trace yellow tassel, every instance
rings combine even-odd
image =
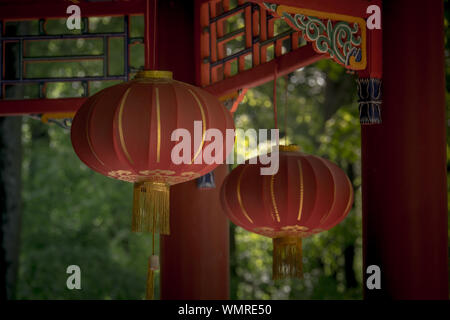
[[[149,268],[148,271],[147,280],[146,299],[149,300],[153,300],[154,298],[154,271]]]
[[[169,201],[170,193],[168,184],[157,182],[143,182],[134,184],[133,205],[132,232],[151,232],[155,231],[158,233],[167,235],[170,234],[169,212],[170,214]]]
[[[289,237],[273,238],[273,278],[274,280],[290,278],[303,278],[302,261],[302,238],[293,236],[287,236]]]
[[[153,249],[153,253],[149,260],[149,265],[148,269],[147,282],[146,299],[149,300],[153,300],[154,298],[154,275],[155,271],[159,269],[159,258],[158,256],[154,254],[154,247]]]

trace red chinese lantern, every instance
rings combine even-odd
[[[72,144],[78,156],[88,167],[108,177],[134,183],[132,230],[136,232],[145,231],[164,234],[169,234],[169,186],[197,178],[213,170],[219,163],[206,164],[202,159],[204,150],[212,143],[219,143],[231,152],[234,141],[230,141],[231,146],[227,146],[226,129],[234,129],[233,120],[228,110],[212,95],[200,88],[172,79],[172,73],[167,71],[140,71],[134,80],[107,88],[89,98],[78,111],[73,120],[71,134]],[[180,142],[171,140],[173,131],[181,128],[188,130],[191,149],[187,163],[175,164],[172,160],[172,148]],[[160,265],[154,253],[150,259],[148,280],[147,297],[153,298],[153,272]],[[206,133],[209,128],[218,129],[222,134],[222,141],[209,141]],[[202,124],[195,130],[194,121],[198,121]],[[223,163],[227,155],[224,150],[221,161]]]
[[[202,157],[204,150],[211,141],[205,141],[205,131],[212,127],[224,132],[235,127],[229,112],[217,99],[203,89],[172,79],[172,73],[167,71],[141,71],[134,80],[107,88],[94,95],[79,109],[73,121],[71,138],[74,149],[80,159],[92,169],[108,177],[135,183],[132,227],[133,231],[154,231],[169,235],[169,186],[175,184],[194,179],[214,169],[219,164],[193,163],[197,158]],[[194,141],[194,121],[201,121],[201,143],[197,146],[191,143],[191,164],[175,164],[171,159],[172,149],[179,141],[171,141],[172,132],[179,128],[186,128]],[[226,138],[224,133],[222,144],[226,146]],[[226,158],[225,151],[222,159]]]
[[[279,159],[279,171],[274,175],[260,175],[260,168],[265,166],[260,164],[241,164],[229,174],[222,185],[221,196],[223,208],[233,223],[249,231],[273,238],[273,278],[302,277],[302,253],[301,242],[302,238],[330,229],[344,219],[350,210],[353,202],[353,191],[351,182],[343,171],[335,164],[319,157],[298,152],[298,146],[280,146]]]

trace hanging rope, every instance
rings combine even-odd
[[[153,45],[152,43],[153,49],[153,69],[156,69],[156,43],[157,31],[156,33],[157,27],[157,0],[153,0],[154,5],[153,16]]]
[[[146,0],[145,23],[145,35],[144,33],[145,41],[145,70],[156,70],[156,38],[157,34],[156,30],[157,26],[157,0]],[[156,226],[159,221],[157,221],[157,215],[153,213],[152,230],[152,253],[149,259],[147,277],[146,300],[154,300],[154,291],[155,271],[159,269],[159,258],[155,252],[155,240]],[[151,21],[151,15],[150,11],[151,1],[153,5],[153,15],[152,17],[153,21]],[[153,36],[150,38],[150,26],[152,25]],[[159,220],[161,220],[160,216]]]
[[[273,90],[273,104],[274,122],[274,128],[277,129],[278,129],[277,109],[277,68],[275,65],[274,71]]]
[[[274,71],[273,90],[273,102],[274,122],[274,129],[278,129],[278,125],[277,108],[277,64],[275,64]],[[279,135],[278,133],[276,140],[276,145],[279,145]]]
[[[156,70],[156,41],[157,31],[156,33],[157,25],[157,0],[146,0],[145,23],[145,32],[144,36],[145,46],[145,70]],[[151,21],[151,16],[150,9],[151,5],[151,1],[153,4],[153,21]],[[150,32],[151,28],[153,31],[153,37],[150,37]],[[149,27],[152,25],[152,28]]]
[[[147,284],[146,299],[149,300],[153,300],[154,298],[154,281],[155,271],[160,268],[159,267],[159,258],[155,253],[155,236],[156,228],[155,230],[156,222],[156,215],[154,215],[153,218],[152,242],[152,254],[149,260],[147,279]]]
[[[285,77],[285,83],[284,102],[285,103],[284,110],[284,144],[287,145],[287,117],[288,99],[288,85],[289,77],[287,74]]]

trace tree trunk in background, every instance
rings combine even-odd
[[[0,300],[15,299],[15,291],[18,267],[21,211],[21,162],[22,158],[21,141],[21,129],[22,117],[0,117],[0,273],[1,277],[0,284]]]
[[[35,147],[49,148],[50,142],[50,137],[48,131],[48,125],[36,120],[29,119],[28,123],[31,135],[31,144]],[[32,180],[39,168],[38,164],[39,158],[39,154],[30,156],[29,171],[29,176]]]

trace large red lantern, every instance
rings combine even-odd
[[[226,159],[227,155],[225,151],[221,152],[222,159],[206,163],[203,159],[204,152],[211,142],[231,152],[234,141],[226,138],[226,129],[234,129],[233,120],[228,110],[212,95],[200,88],[172,79],[172,73],[167,71],[140,71],[134,80],[107,88],[89,98],[76,114],[73,120],[71,134],[72,144],[79,158],[90,168],[108,177],[134,183],[132,230],[136,232],[145,231],[152,232],[153,238],[152,256],[150,257],[147,281],[147,299],[153,299],[154,271],[159,268],[159,260],[155,252],[155,233],[170,234],[169,213],[169,189],[171,185],[194,179],[211,171]],[[172,142],[172,134],[177,129],[185,129],[191,147],[186,161],[178,164],[172,161],[172,150],[179,142],[176,137]],[[206,133],[211,127],[222,132],[222,138],[217,141],[217,134],[210,138]]]
[[[74,149],[80,159],[92,169],[108,177],[135,183],[134,192],[132,230],[137,231],[159,232],[163,234],[169,234],[169,186],[175,184],[194,179],[213,170],[218,164],[197,163],[210,141],[205,140],[206,129],[215,128],[225,133],[226,129],[234,129],[233,120],[228,110],[212,95],[200,88],[172,79],[172,73],[167,71],[140,71],[134,80],[107,88],[89,98],[76,114],[72,126],[71,138]],[[172,149],[179,142],[171,140],[172,131],[179,128],[186,128],[192,136],[190,163],[174,164],[171,158]],[[194,137],[194,121],[201,121],[201,142],[195,146]],[[226,137],[223,133],[222,145],[226,146]],[[223,160],[228,155],[223,151]]]
[[[335,164],[319,157],[298,152],[298,146],[280,146],[279,159],[279,171],[273,175],[261,175],[260,170],[263,164],[243,164],[234,169],[227,177],[222,186],[221,194],[222,204],[225,211],[233,223],[249,231],[273,238],[273,278],[302,277],[302,256],[301,239],[308,236],[330,229],[344,219],[350,210],[353,202],[353,190],[351,182],[343,171]]]

